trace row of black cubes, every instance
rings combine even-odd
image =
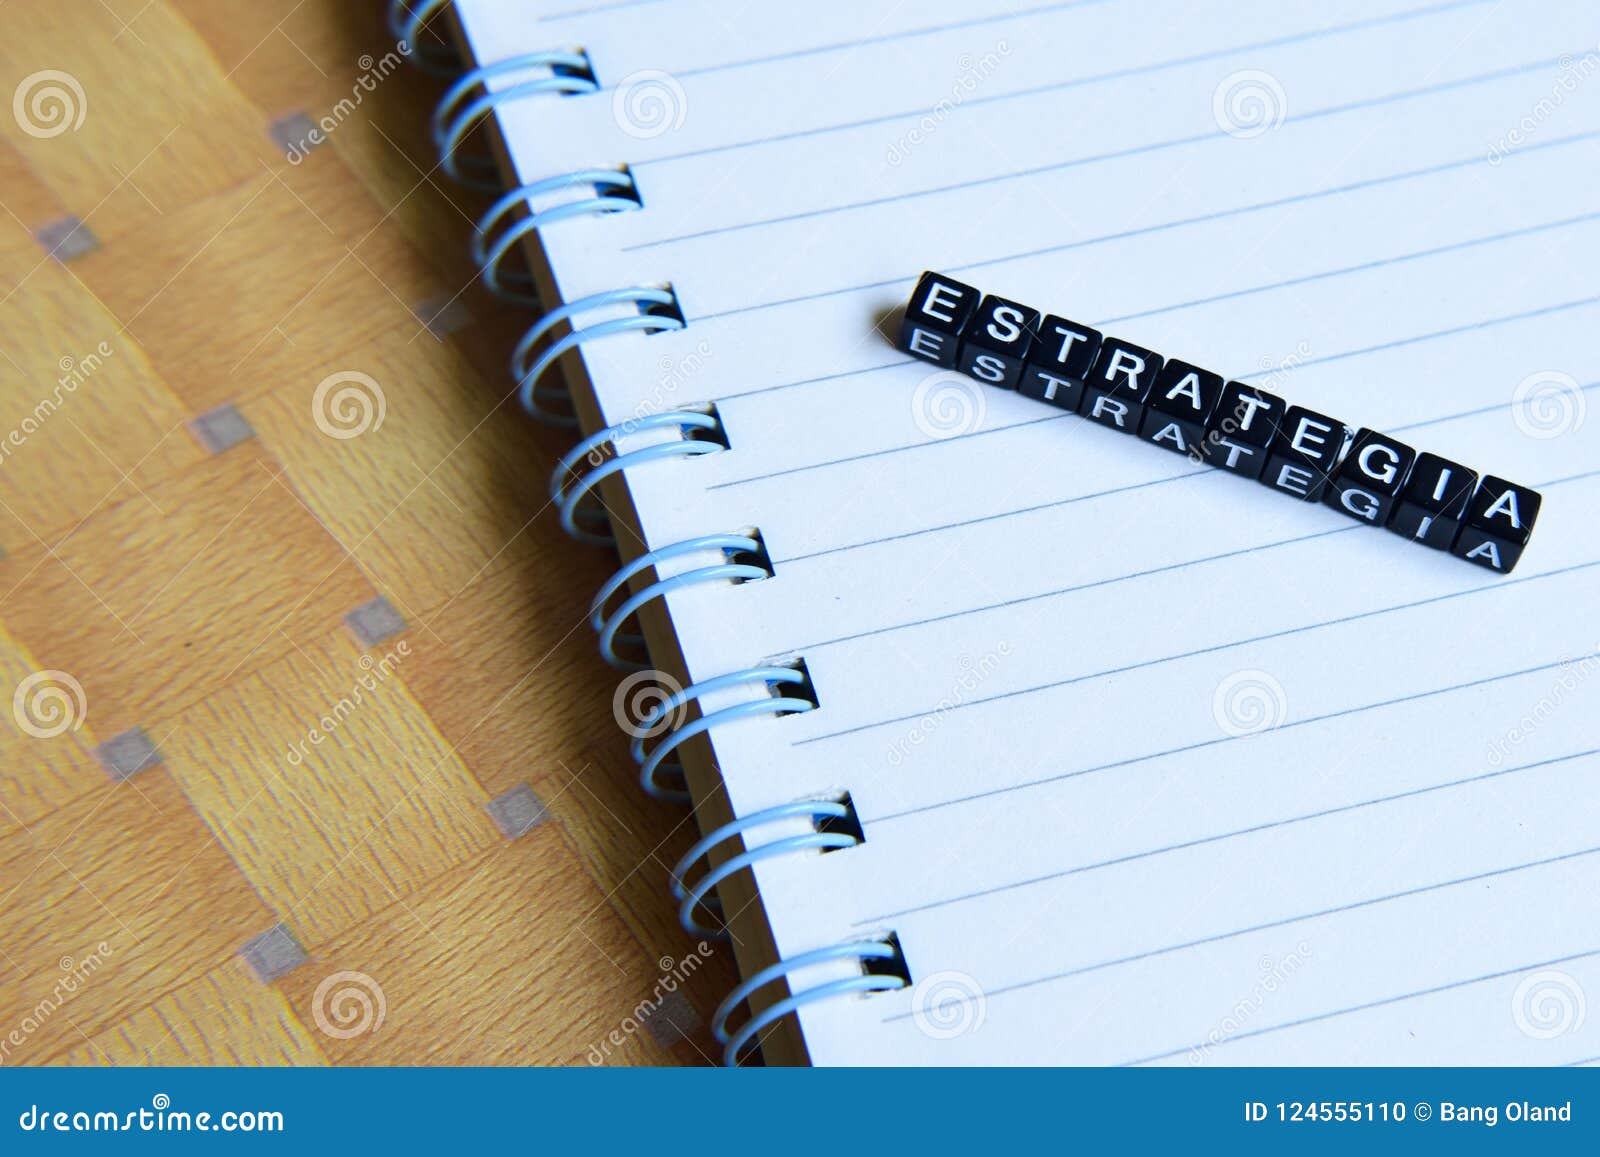
[[[995,387],[1020,393],[1306,501],[1321,501],[1349,516],[1503,574],[1512,571],[1528,542],[1542,502],[1538,492],[1413,447],[1366,427],[1353,431],[1338,419],[1289,403],[1279,396],[1102,333],[1090,327],[976,290],[943,274],[923,274],[907,306],[897,345],[908,354]]]

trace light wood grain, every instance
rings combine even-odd
[[[138,1013],[101,1032],[64,1055],[61,1062],[71,1065],[326,1065],[314,1033],[299,1022],[280,990],[260,984],[241,961],[233,960],[171,992]]]
[[[0,1064],[704,1063],[714,1051],[701,1025],[734,978],[727,952],[701,949],[679,930],[664,891],[668,867],[695,836],[681,812],[642,799],[609,707],[616,676],[600,663],[583,614],[614,560],[565,540],[544,502],[543,481],[566,440],[527,422],[506,399],[505,357],[527,318],[484,295],[464,257],[470,222],[483,203],[447,184],[424,145],[426,116],[441,87],[410,68],[382,80],[318,150],[292,164],[271,134],[282,117],[326,114],[386,52],[380,3],[363,1],[11,0],[0,8],[0,91],[12,93],[42,69],[68,73],[84,92],[83,123],[49,135],[0,115],[0,867]],[[351,438],[330,435],[313,407],[320,381],[357,372],[377,384],[384,418]],[[10,699],[31,678],[67,688],[70,717],[60,728],[16,715]],[[491,820],[490,800],[531,786],[550,818],[513,838]],[[264,980],[239,952],[279,925],[300,949],[297,965]],[[100,748],[135,730],[157,745],[160,761],[121,781]],[[192,426],[215,407],[231,407],[255,435],[216,454]],[[345,616],[381,598],[403,626],[374,645],[359,639]],[[382,1023],[340,1019],[341,973],[381,995]],[[98,243],[56,260],[36,238],[73,216]],[[418,319],[441,302],[454,302],[454,330],[441,340]]]

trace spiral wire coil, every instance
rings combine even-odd
[[[437,107],[430,127],[443,169],[466,186],[493,192],[499,185],[469,173],[493,170],[492,158],[464,155],[462,147],[473,128],[504,104],[536,95],[593,93],[600,88],[585,52],[539,51],[463,71],[448,45],[423,43],[424,27],[450,0],[389,0],[388,27],[412,63],[430,74],[456,77]],[[656,799],[690,803],[676,753],[687,741],[742,718],[800,714],[818,708],[803,669],[766,664],[705,680],[669,694],[641,719],[630,746],[643,790]],[[861,843],[857,835],[817,825],[851,817],[850,807],[839,800],[800,800],[738,817],[703,835],[674,866],[670,884],[683,928],[694,935],[725,936],[725,928],[703,925],[696,912],[721,912],[716,887],[735,873],[782,855],[839,850]],[[701,456],[728,448],[716,414],[683,410],[637,417],[584,438],[557,462],[548,489],[564,530],[577,540],[598,545],[615,544],[595,488],[607,478],[655,460]],[[772,1024],[812,1003],[849,994],[893,990],[907,985],[903,975],[867,969],[868,962],[898,960],[898,947],[871,939],[831,945],[776,962],[745,979],[720,1003],[711,1023],[726,1065],[738,1065],[749,1046]],[[559,221],[642,209],[638,187],[627,168],[592,168],[537,181],[503,192],[477,221],[470,252],[490,291],[506,301],[543,310],[530,273],[503,268],[506,259],[522,242]],[[566,390],[540,381],[564,354],[594,340],[631,331],[647,334],[683,329],[687,325],[671,288],[643,286],[594,293],[542,312],[512,350],[511,370],[522,406],[547,425],[577,426]],[[760,540],[747,534],[704,535],[643,553],[621,566],[596,594],[588,615],[605,662],[620,669],[647,670],[647,666],[617,653],[618,641],[642,646],[642,635],[622,633],[622,627],[650,602],[694,585],[756,581],[771,577]],[[807,967],[856,960],[862,972],[789,992],[730,1030],[730,1019],[753,995]],[[673,718],[704,697],[738,688],[764,688],[765,696],[706,711],[686,724]],[[658,568],[675,559],[721,551],[722,560],[663,577]],[[770,825],[808,820],[812,829],[752,845],[753,835]],[[690,881],[690,873],[706,856],[736,838],[740,849]],[[676,430],[681,437],[625,450],[618,443],[633,435]],[[577,326],[580,314],[628,306],[637,312]],[[542,200],[572,191],[591,194],[541,207]],[[570,328],[535,357],[534,351],[564,323]],[[545,69],[543,74],[493,87],[489,82]],[[652,571],[651,581],[629,594],[631,583]]]
[[[795,991],[754,1014],[735,1030],[729,1031],[729,1022],[735,1011],[753,995],[768,985],[788,978],[792,973],[811,966],[853,959],[859,963],[896,960],[900,954],[895,947],[878,940],[860,940],[828,946],[779,961],[758,971],[738,985],[719,1006],[712,1019],[712,1033],[724,1047],[724,1065],[737,1066],[744,1047],[768,1027],[787,1015],[815,1002],[851,993],[894,990],[906,987],[906,978],[890,973],[863,972]]]
[[[661,782],[657,777],[662,770],[672,772],[681,780],[682,764],[669,758],[688,740],[738,719],[767,714],[778,715],[802,713],[817,709],[814,699],[772,694],[782,686],[808,683],[807,675],[794,667],[758,666],[708,679],[672,693],[651,709],[639,722],[629,750],[640,769],[640,786],[653,798],[690,803],[688,791]],[[738,687],[751,687],[759,685],[769,691],[767,696],[703,713],[699,718],[676,727],[665,727],[675,714],[706,695]],[[671,732],[647,750],[645,742],[663,730]]]
[[[455,76],[460,70],[455,53],[443,44],[424,44],[421,39],[424,27],[431,18],[444,9],[449,0],[391,0],[388,11],[388,27],[397,44],[406,46],[403,52],[414,65],[424,71],[437,76]]]
[[[724,928],[701,925],[694,917],[697,907],[720,912],[721,905],[711,894],[719,883],[743,868],[775,856],[806,849],[835,850],[854,846],[861,841],[851,833],[814,830],[753,847],[749,846],[747,833],[779,821],[805,819],[815,822],[824,818],[846,819],[851,812],[844,803],[832,799],[781,804],[728,822],[710,832],[688,850],[672,870],[671,887],[674,898],[680,902],[680,924],[691,935],[724,937],[728,934]],[[692,884],[683,883],[689,872],[706,854],[735,836],[740,836],[745,849],[709,871]]]
[[[576,418],[570,413],[571,400],[564,388],[540,384],[546,373],[568,352],[594,340],[627,332],[656,333],[686,328],[682,318],[674,312],[649,312],[653,308],[677,309],[676,295],[668,288],[638,287],[599,292],[550,309],[522,335],[511,356],[511,375],[518,383],[519,401],[529,413],[550,426],[577,426]],[[537,358],[532,357],[535,347],[561,323],[570,323],[580,313],[621,305],[631,305],[636,312],[575,328],[547,346]],[[565,404],[566,410],[551,410],[545,405],[552,400]]]
[[[498,296],[513,303],[541,307],[540,299],[526,288],[532,286],[532,278],[524,272],[502,273],[503,260],[523,239],[550,224],[573,217],[636,210],[642,208],[632,176],[626,171],[610,169],[590,169],[537,181],[506,192],[477,220],[472,246],[473,261],[482,271],[486,286]],[[594,190],[594,196],[539,210],[535,203],[537,198],[575,188]],[[515,221],[491,242],[491,235],[516,209],[526,209],[527,215]]]
[[[685,435],[697,431],[721,433],[721,425],[715,414],[693,411],[674,411],[648,415],[606,428],[581,440],[556,463],[549,483],[549,499],[558,509],[561,526],[575,539],[599,545],[612,544],[612,536],[580,527],[578,521],[585,517],[594,525],[608,520],[597,494],[587,508],[583,503],[606,478],[642,464],[664,458],[692,457],[726,450],[725,442],[687,437],[625,451],[616,449],[621,438],[655,430],[674,429]],[[614,457],[600,460],[606,447],[616,452]],[[578,467],[587,461],[590,468],[583,472]]]

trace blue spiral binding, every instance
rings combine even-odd
[[[687,873],[705,854],[728,839],[783,819],[806,818],[815,821],[822,818],[846,818],[850,813],[845,804],[830,799],[782,804],[728,822],[710,832],[688,850],[671,871],[671,887],[674,898],[680,902],[679,913],[680,924],[690,935],[727,937],[726,929],[705,927],[693,918],[698,907],[721,912],[721,904],[711,893],[724,879],[762,860],[806,849],[833,850],[855,846],[859,841],[849,833],[813,831],[794,835],[752,848],[745,841],[745,850],[718,865],[692,885],[683,884]]]
[[[477,222],[471,250],[491,292],[509,301],[542,309],[531,275],[502,273],[502,263],[519,242],[550,224],[573,217],[631,211],[643,207],[631,174],[624,168],[596,168],[547,178],[502,193]],[[506,102],[540,93],[591,93],[599,90],[588,55],[581,51],[537,51],[468,70],[444,93],[433,115],[430,129],[444,169],[459,182],[485,190],[500,190],[497,183],[470,177],[461,170],[464,165],[492,168],[492,159],[459,156],[461,144],[474,125]],[[563,355],[589,341],[629,331],[654,333],[685,328],[681,314],[649,313],[610,319],[560,337],[530,364],[532,350],[554,327],[585,309],[626,302],[637,307],[678,305],[670,290],[645,288],[592,295],[544,313],[521,339],[511,359],[521,405],[546,425],[577,427],[566,390],[558,386],[540,386],[540,379]],[[414,8],[404,0],[391,0],[388,23],[398,38],[416,35],[425,21],[442,9],[449,0],[420,0]],[[535,199],[587,185],[595,194],[539,210]],[[502,89],[489,89],[488,80],[542,68],[551,74],[511,83]],[[527,213],[491,241],[494,231],[519,207]],[[609,535],[574,534],[585,541],[608,543]],[[555,402],[561,408],[549,409],[544,402]]]
[[[579,504],[607,477],[646,462],[664,458],[695,456],[722,451],[726,448],[722,442],[690,439],[659,443],[620,453],[582,474],[577,473],[578,463],[605,445],[615,445],[620,438],[654,429],[675,428],[682,432],[697,430],[720,431],[720,423],[715,415],[696,411],[675,411],[645,416],[609,427],[582,440],[557,462],[550,480],[550,501],[558,507],[561,526],[575,539],[597,545],[610,545],[614,540],[610,535],[585,530],[577,525],[576,519],[586,516],[596,524],[606,521],[605,509],[584,511]],[[576,484],[569,484],[569,476],[577,479]]]
[[[454,76],[460,71],[459,63],[454,52],[445,46],[429,45],[421,42],[422,29],[426,22],[443,9],[450,0],[391,0],[388,11],[388,27],[397,44],[406,46],[404,53],[416,67],[436,76]]]
[[[462,168],[493,169],[490,158],[458,155],[470,130],[502,104],[537,94],[597,92],[590,61],[583,52],[536,52],[465,71],[446,46],[421,43],[422,29],[450,0],[389,0],[388,27],[413,64],[432,74],[458,76],[437,107],[431,127],[443,168],[465,185],[493,191],[500,186],[465,174]],[[671,886],[682,926],[693,935],[721,936],[725,931],[706,927],[695,919],[696,910],[721,911],[714,890],[728,877],[765,859],[803,851],[841,849],[859,842],[847,832],[814,830],[817,820],[846,818],[849,806],[831,799],[777,805],[721,825],[695,843],[673,869]],[[517,244],[551,224],[574,217],[632,211],[642,207],[636,183],[625,168],[596,168],[545,179],[502,193],[477,222],[471,252],[491,293],[509,301],[542,309],[530,274],[501,268]],[[689,792],[657,781],[662,771],[684,772],[669,756],[690,739],[742,718],[816,710],[814,699],[774,695],[776,688],[809,683],[801,669],[764,665],[702,681],[670,695],[641,721],[630,747],[645,792],[658,799],[689,803]],[[545,409],[540,401],[557,400],[571,407],[565,390],[538,383],[565,353],[589,341],[624,332],[662,332],[686,327],[671,289],[638,287],[595,293],[544,312],[516,344],[511,361],[521,403],[535,417],[554,425],[577,426],[575,415]],[[642,643],[642,637],[620,635],[621,627],[649,602],[690,585],[716,581],[752,581],[771,576],[766,567],[734,560],[761,556],[761,542],[744,534],[705,535],[643,554],[621,567],[600,589],[589,616],[605,660],[615,667],[641,667],[615,653],[619,637]],[[682,433],[722,431],[714,413],[678,411],[644,416],[608,428],[582,440],[556,464],[549,490],[564,529],[579,541],[611,545],[612,536],[578,526],[580,519],[604,527],[606,514],[583,504],[605,478],[651,460],[716,453],[725,443],[694,436],[618,452],[615,443],[630,434],[675,427]],[[825,947],[763,968],[736,987],[718,1007],[711,1023],[726,1065],[738,1065],[741,1054],[769,1026],[806,1005],[837,996],[902,988],[908,982],[900,975],[864,971],[789,994],[729,1032],[729,1017],[757,991],[804,968],[834,961],[894,960],[899,950],[882,941],[864,940]],[[766,686],[768,696],[704,713],[646,750],[646,741],[675,713],[713,692],[756,684]],[[609,611],[608,604],[636,578],[679,556],[720,549],[724,560],[653,581]],[[556,327],[586,311],[628,305],[639,312],[572,329],[534,358],[533,351]],[[747,834],[776,821],[809,817],[814,829],[749,847]],[[707,853],[736,836],[744,848],[689,884],[685,876]],[[488,80],[541,67],[551,73],[490,90]],[[586,186],[593,194],[540,209],[537,200]],[[616,454],[579,476],[578,463],[609,444]],[[652,307],[670,307],[674,312],[647,312]],[[504,225],[520,209],[525,214]]]
[[[433,116],[432,131],[442,167],[455,180],[470,187],[492,192],[502,187],[497,182],[470,177],[461,171],[463,160],[472,167],[493,170],[492,157],[458,157],[458,151],[467,134],[484,117],[502,104],[541,93],[583,94],[599,91],[591,76],[588,58],[580,52],[543,51],[528,53],[468,70],[453,84],[440,101]],[[540,67],[571,70],[518,82],[501,89],[489,89],[486,82],[492,78]],[[482,92],[468,102],[467,97],[480,88]]]
[[[677,309],[677,299],[672,290],[652,287],[636,287],[596,293],[549,310],[527,330],[514,348],[511,359],[511,374],[518,383],[519,401],[530,414],[549,425],[577,426],[576,418],[569,414],[544,408],[540,399],[571,403],[564,388],[540,385],[540,380],[565,353],[587,342],[629,331],[641,331],[648,334],[684,329],[685,322],[678,315],[642,312],[648,306],[669,306]],[[528,361],[534,347],[559,324],[582,312],[617,305],[632,305],[638,312],[632,315],[603,321],[582,329],[576,329],[554,342],[533,362]]]
[[[671,715],[706,694],[734,687],[761,683],[770,691],[778,686],[807,683],[807,678],[803,672],[791,667],[763,666],[730,673],[694,684],[665,698],[640,720],[629,749],[640,770],[640,786],[654,798],[676,802],[690,802],[689,792],[681,789],[662,785],[655,776],[664,768],[682,775],[681,764],[667,762],[668,757],[690,739],[738,719],[766,714],[783,715],[816,710],[816,703],[809,699],[771,695],[708,712],[692,722],[679,726],[647,752],[644,744]]]
[[[505,257],[523,238],[549,224],[572,217],[630,211],[642,208],[632,176],[622,169],[591,169],[533,182],[503,194],[477,221],[472,242],[472,258],[480,268],[489,290],[505,300],[538,308],[541,303],[534,293],[508,288],[506,280],[531,288],[532,278],[524,272],[502,275],[500,267]],[[585,185],[595,190],[595,196],[539,210],[535,208],[534,198]],[[529,212],[490,244],[490,233],[515,209],[524,205]],[[622,195],[604,190],[623,190]]]
[[[788,960],[783,960],[760,970],[737,986],[719,1006],[712,1019],[712,1030],[717,1040],[724,1045],[723,1062],[730,1067],[737,1066],[743,1047],[770,1025],[805,1005],[854,992],[886,991],[905,987],[907,982],[899,975],[867,973],[826,982],[793,994],[763,1009],[730,1034],[727,1027],[729,1016],[752,995],[768,984],[787,977],[791,972],[814,965],[853,958],[859,961],[895,959],[899,955],[896,949],[881,941],[865,940],[835,945],[805,953]]]
[[[598,635],[600,652],[608,665],[621,670],[647,670],[649,665],[621,657],[614,649],[619,637],[630,643],[642,643],[642,635],[618,635],[624,623],[646,604],[673,591],[701,583],[717,581],[754,581],[771,577],[771,572],[762,566],[732,561],[739,556],[758,555],[762,548],[758,541],[747,536],[727,534],[702,536],[643,554],[622,566],[602,587],[591,604],[590,623]],[[611,599],[638,575],[678,557],[709,551],[721,551],[724,562],[694,569],[663,579],[659,578],[623,601],[615,610],[607,613],[606,608]]]

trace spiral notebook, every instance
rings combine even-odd
[[[460,176],[510,189],[475,242],[491,285],[529,303],[531,331],[515,370],[534,409],[580,425],[551,497],[581,538],[605,538],[602,500],[623,566],[595,620],[614,659],[639,659],[616,704],[653,791],[690,793],[705,840],[668,886],[697,927],[727,920],[745,979],[715,1019],[731,1060],[831,1064],[1576,1064],[1600,1053],[1600,822],[1600,417],[1585,417],[1600,385],[1600,223],[1591,180],[1600,154],[1600,20],[1588,2],[1360,0],[1331,4],[816,0],[802,7],[698,0],[460,0],[397,12],[400,32],[435,14],[468,58],[437,125]],[[892,347],[896,312],[924,268],[1060,313],[1543,491],[1540,527],[1515,575],[1500,577],[1010,394],[938,374]]]

